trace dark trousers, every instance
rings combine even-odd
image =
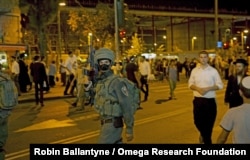
[[[185,77],[188,78],[189,78],[190,74],[189,76],[189,70],[187,69],[185,69]]]
[[[0,153],[2,148],[3,150],[3,146],[4,147],[8,137],[8,117],[0,117]]]
[[[144,100],[148,100],[147,99],[149,93],[149,89],[147,79],[147,75],[143,76],[142,75],[140,79],[141,85],[141,89],[140,87],[141,90],[144,94]],[[145,89],[144,87],[145,85]]]
[[[19,82],[19,74],[16,74],[12,75],[12,78],[17,88],[18,94],[19,95],[21,95],[21,92]]]
[[[51,75],[49,75],[49,85],[50,87],[54,87],[55,85],[55,76]]]
[[[63,83],[63,85],[66,85],[66,72],[62,73],[61,74],[61,83]]]
[[[48,78],[48,77],[47,75],[45,81],[46,87],[43,86],[43,90],[45,91],[49,91],[50,89]]]
[[[35,97],[36,103],[37,105],[40,101],[41,104],[43,104],[43,89],[44,91],[43,87],[43,83],[45,82],[42,81],[40,82],[35,82]]]
[[[195,97],[193,101],[193,109],[194,123],[196,127],[199,131],[201,136],[202,136],[204,144],[212,144],[212,138],[211,140],[212,134],[212,132],[213,128],[217,113],[217,107],[216,103],[215,98],[207,98]]]
[[[74,78],[74,74],[70,74],[66,84],[65,91],[64,89],[64,94],[67,94],[68,90],[70,87],[71,83]],[[76,80],[70,90],[70,94],[73,94],[74,90],[74,89],[76,86]]]

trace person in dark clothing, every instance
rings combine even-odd
[[[127,78],[131,81],[135,83],[138,88],[139,90],[141,85],[140,79],[139,70],[137,63],[136,65],[137,59],[135,56],[131,56],[130,59],[129,63],[126,66],[126,70]],[[142,107],[137,108],[140,109],[142,109]]]
[[[225,93],[224,101],[227,106],[229,103],[229,108],[240,106],[242,103],[243,105],[243,99],[240,95],[239,90],[239,85],[242,79],[246,76],[246,72],[248,64],[246,60],[244,59],[237,59],[234,63],[236,68],[236,72],[235,75],[230,75],[228,79],[227,87]]]
[[[159,77],[157,79],[161,81],[163,81],[163,76],[164,72],[163,68],[163,64],[161,60],[157,60],[156,62],[155,69],[156,73],[155,71],[157,77]]]
[[[34,62],[31,67],[31,74],[33,78],[33,82],[35,83],[35,95],[36,105],[38,105],[40,101],[40,105],[43,106],[44,106],[43,97],[43,91],[44,89],[43,84],[47,77],[45,68],[44,64],[39,61],[40,59],[40,58],[37,54],[34,58]],[[40,92],[40,97],[39,97],[38,93]]]
[[[136,65],[137,58],[133,56],[131,56],[130,59],[129,63],[126,65],[127,78],[131,81],[135,83],[139,89],[140,84],[139,86],[140,80],[138,75],[139,71],[137,63]]]
[[[189,61],[187,57],[186,56],[184,63],[183,61],[183,66],[185,70],[185,77],[188,78],[189,78],[190,74],[189,76],[190,72],[189,74]]]
[[[141,91],[144,93],[144,100],[143,100],[144,102],[147,101],[149,93],[148,77],[150,74],[151,76],[151,68],[149,62],[147,61],[145,56],[142,56],[140,59],[139,69],[141,77],[140,78],[141,85],[140,87]]]
[[[192,71],[196,66],[197,65],[194,57],[191,62],[189,64],[189,78],[190,76]]]
[[[182,65],[180,61],[176,58],[175,61],[177,69],[177,81],[180,81],[180,76],[179,76],[182,71]]]
[[[24,61],[23,58],[24,58],[24,54],[20,54],[18,63],[19,63],[20,72],[19,77],[19,79],[20,91],[24,93],[27,92],[27,85],[30,85],[31,84],[30,79],[28,73],[28,67]]]
[[[47,92],[45,93],[48,93],[50,89],[49,81],[48,78],[47,71],[46,70],[47,66],[45,62],[45,57],[43,56],[41,56],[41,60],[40,61],[44,66],[46,72],[46,76],[47,76],[45,80],[44,79],[44,83],[43,90]]]

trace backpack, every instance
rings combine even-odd
[[[18,103],[18,92],[14,82],[9,76],[1,73],[0,76],[0,109],[10,109],[10,110],[14,108]]]
[[[121,81],[124,82],[127,88],[128,92],[128,94],[131,98],[131,104],[130,106],[132,107],[132,111],[135,113],[140,106],[140,91],[138,87],[137,87],[135,83],[134,83],[128,79],[124,77],[119,77],[121,76],[114,75],[111,79],[109,84],[108,87],[109,92],[110,90],[110,86],[112,83],[112,81],[118,78],[120,82]]]

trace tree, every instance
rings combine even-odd
[[[143,42],[141,38],[138,38],[137,33],[135,33],[133,37],[132,35],[131,46],[131,48],[126,51],[127,55],[127,56],[138,55],[142,53],[144,53],[142,52],[146,49],[143,47]]]
[[[109,45],[114,44],[115,22],[114,24],[114,10],[112,5],[107,4],[99,2],[98,3],[96,7],[95,12],[92,11],[88,11],[83,9],[83,11],[79,12],[74,11],[70,12],[69,17],[68,23],[70,26],[71,30],[79,34],[80,34],[84,35],[85,39],[83,40],[87,41],[87,37],[89,33],[93,33],[92,34],[94,38],[93,40],[98,40],[99,46],[100,47],[107,46],[111,47],[115,47]],[[124,27],[127,31],[128,35],[132,33],[132,32],[136,30],[135,23],[136,19],[133,16],[129,15],[127,16],[131,18],[126,21]]]
[[[48,25],[55,21],[57,15],[59,0],[21,0],[19,1],[19,5],[21,12],[22,16],[27,18],[28,20],[26,24],[25,23],[25,28],[21,28],[24,34],[26,29],[27,30],[31,31],[36,35],[37,35],[37,44],[39,49],[40,55],[45,56],[46,56],[47,44],[48,41],[46,36],[47,30]]]

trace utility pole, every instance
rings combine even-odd
[[[117,4],[117,0],[114,0],[114,4],[115,16],[115,45],[116,59],[117,63],[115,64],[118,64],[119,60],[119,44],[118,29],[119,31],[118,24],[118,17]]]
[[[217,48],[217,43],[219,40],[219,32],[218,34],[219,29],[218,14],[218,0],[214,0],[214,6],[215,10],[214,8],[215,12],[215,17],[214,21],[215,25],[215,33],[214,31],[215,35],[214,34],[215,41],[215,45]]]

